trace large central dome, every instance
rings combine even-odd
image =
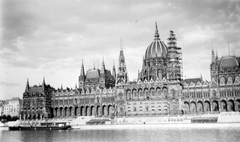
[[[156,28],[155,33],[154,40],[147,48],[145,54],[145,59],[151,58],[160,57],[166,58],[167,56],[168,50],[167,52],[167,47],[163,41],[161,41],[160,37],[159,39],[158,27],[157,29],[157,25],[156,23]]]

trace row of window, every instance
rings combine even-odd
[[[127,107],[128,112],[132,112],[130,111],[134,112],[139,111],[165,111],[169,110],[169,106],[162,106],[164,107],[160,106],[150,106],[152,107],[147,106],[143,107],[144,106],[139,106],[138,108],[134,106],[132,107]]]
[[[79,104],[77,103],[84,104],[95,103],[99,103],[100,101],[104,103],[105,102],[114,102],[114,98],[113,97],[109,98],[104,98],[100,99],[98,96],[96,99],[94,98],[77,99],[78,98],[66,100],[56,100],[51,103],[54,103],[54,105],[62,105],[67,104],[65,105],[72,104]]]

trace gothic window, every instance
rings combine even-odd
[[[153,88],[151,91],[152,96],[155,96],[155,90]]]
[[[152,106],[152,111],[155,111],[155,106]]]
[[[139,92],[141,98],[142,96],[143,98],[143,93],[141,89]]]
[[[119,93],[119,99],[123,99],[123,93]]]
[[[216,97],[216,92],[217,91],[213,90],[213,97]]]
[[[173,90],[172,89],[170,93],[172,98],[175,98],[175,91]]]
[[[149,110],[149,106],[148,106],[145,107],[147,112]]]
[[[166,99],[167,99],[168,93],[167,89],[165,88],[164,87],[163,91],[165,98]]]
[[[133,111],[136,112],[136,107],[133,107]]]

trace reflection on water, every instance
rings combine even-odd
[[[143,126],[140,130],[137,126],[136,129],[116,129],[94,130],[88,130],[74,129],[66,131],[9,131],[5,128],[0,128],[0,142],[109,142],[169,142],[175,142],[173,141],[182,142],[224,142],[228,141],[235,142],[239,142],[240,138],[240,127],[236,126],[216,127],[193,127],[189,124],[187,128],[182,124],[183,127],[178,127],[182,125],[178,125],[175,127],[166,125],[162,126],[151,125],[147,127]]]

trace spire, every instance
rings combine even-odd
[[[119,60],[117,70],[116,80],[116,84],[120,84],[124,83],[123,84],[127,82],[128,79],[127,72],[125,59],[124,52],[122,46],[123,48],[122,43],[122,38],[120,41],[120,52],[118,62]]]
[[[43,82],[42,85],[44,91],[45,88],[45,77],[43,77]]]
[[[94,68],[93,68],[95,71],[95,61],[94,64]]]
[[[45,86],[45,77],[43,77],[43,83]]]
[[[29,86],[29,80],[27,78],[26,89],[25,87],[25,92],[28,92],[30,87]]]
[[[215,63],[216,61],[214,50],[212,50],[212,63]]]
[[[81,69],[80,76],[85,76],[84,67],[83,61],[82,59],[82,64]]]
[[[63,90],[63,87],[61,83],[61,90]]]
[[[115,79],[116,78],[116,74],[115,63],[113,63],[112,75],[114,78]]]
[[[157,22],[155,22],[156,27],[155,32],[154,38],[155,37],[154,39],[156,39],[154,40],[159,39],[159,35],[158,31]]]
[[[123,43],[121,38],[120,40],[120,56],[124,56],[123,49]]]
[[[105,74],[105,69],[104,56],[103,59],[101,71],[101,74]]]

